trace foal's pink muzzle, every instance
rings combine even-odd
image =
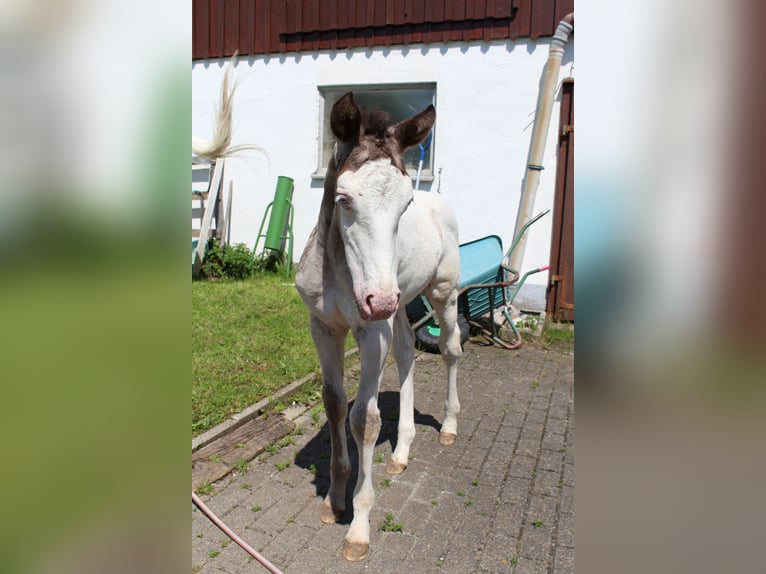
[[[363,297],[356,296],[356,302],[361,318],[366,321],[376,321],[388,319],[397,311],[400,298],[400,290],[393,291],[395,292],[385,294],[380,292],[370,291],[366,292]]]

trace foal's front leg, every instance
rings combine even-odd
[[[324,501],[321,513],[322,522],[330,524],[335,522],[345,513],[345,498],[347,481],[351,471],[351,467],[348,454],[345,426],[347,411],[347,398],[343,387],[344,347],[346,332],[332,332],[320,321],[312,315],[310,321],[311,331],[319,356],[323,378],[323,400],[331,436],[331,459],[330,464],[331,482],[329,491]]]
[[[361,370],[359,390],[350,414],[350,426],[359,454],[359,472],[353,499],[354,517],[345,538],[344,557],[350,561],[359,561],[365,559],[369,547],[370,535],[369,515],[375,498],[372,476],[373,451],[381,428],[381,419],[377,404],[379,387],[386,357],[392,338],[392,319],[365,324],[354,332],[360,350]]]

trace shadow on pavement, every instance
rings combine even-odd
[[[294,462],[299,467],[314,472],[313,484],[317,496],[326,497],[330,484],[330,461],[331,449],[329,425],[326,421],[319,432],[297,454]],[[399,406],[399,393],[394,391],[379,392],[378,405],[381,416],[381,430],[376,443],[376,448],[385,443],[389,443],[385,456],[386,462],[396,447]],[[339,523],[350,524],[353,492],[358,474],[358,453],[355,442],[351,433],[347,417],[345,426],[348,449],[352,469],[347,486],[346,499],[347,514]],[[414,419],[416,426],[430,426],[439,432],[441,425],[433,415],[421,413],[415,408]],[[348,406],[349,414],[355,401],[351,400]]]

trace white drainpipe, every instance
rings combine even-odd
[[[525,176],[513,238],[521,232],[522,228],[532,217],[540,172],[543,168],[542,163],[547,134],[549,127],[554,96],[558,80],[558,75],[565,46],[569,36],[573,30],[573,13],[570,13],[561,20],[553,37],[550,47],[549,56],[543,72],[543,83],[539,93]],[[528,230],[518,243],[516,248],[511,255],[509,266],[512,270],[520,271],[524,256]]]

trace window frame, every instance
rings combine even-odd
[[[392,83],[358,84],[323,84],[317,86],[318,108],[318,141],[316,169],[311,175],[312,179],[324,179],[329,158],[322,158],[325,146],[324,135],[325,107],[327,103],[326,98],[329,91],[337,91],[344,93],[348,91],[375,92],[394,92],[398,90],[432,90],[432,103],[436,108],[437,94],[437,82],[394,82]],[[428,162],[424,162],[420,178],[420,182],[432,182],[434,177],[436,126],[432,128],[432,137]],[[408,170],[408,174],[414,183],[417,176],[417,170]]]

